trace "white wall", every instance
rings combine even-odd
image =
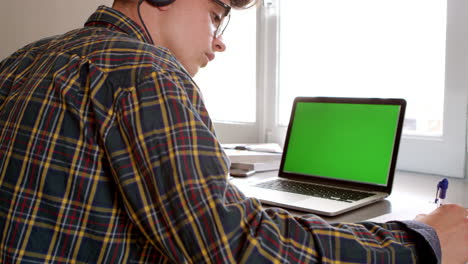
[[[5,58],[18,49],[25,45],[42,38],[63,33],[76,28],[82,27],[88,17],[96,10],[99,5],[103,5],[112,6],[112,0],[86,0],[82,1],[76,0],[0,0],[0,38],[1,42],[0,49],[0,60]]]

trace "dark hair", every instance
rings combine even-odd
[[[237,9],[244,9],[249,8],[253,6],[257,3],[257,0],[230,0],[231,7]]]

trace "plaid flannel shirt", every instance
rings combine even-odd
[[[435,262],[441,257],[437,238],[431,228],[415,222],[329,224],[315,215],[294,216],[281,209],[264,209],[258,200],[246,197],[227,181],[229,162],[217,139],[198,87],[172,54],[165,48],[150,45],[142,29],[122,13],[107,7],[100,7],[88,20],[83,28],[32,43],[0,62],[0,263],[8,263],[396,263]]]

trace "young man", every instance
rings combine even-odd
[[[251,0],[178,0],[148,1],[117,0],[112,8],[100,7],[87,21],[84,28],[33,43],[19,50],[0,64],[0,263],[375,263],[438,263],[461,263],[468,260],[468,226],[466,209],[455,205],[444,206],[427,216],[420,215],[415,221],[385,223],[335,224],[331,225],[314,215],[295,217],[280,209],[264,209],[256,199],[247,198],[227,181],[229,162],[216,138],[213,126],[192,76],[226,48],[221,37],[229,18],[230,6],[238,8],[248,5]]]

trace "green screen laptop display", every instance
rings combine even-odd
[[[327,178],[381,185],[387,184],[398,126],[400,110],[400,105],[361,104],[308,102],[297,102],[290,129],[283,171]]]

